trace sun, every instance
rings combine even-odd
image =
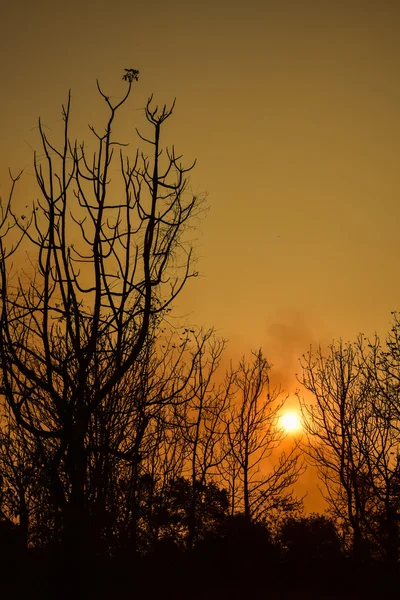
[[[300,431],[302,428],[300,416],[299,412],[291,411],[286,411],[280,418],[280,423],[284,430],[288,433],[294,433]]]

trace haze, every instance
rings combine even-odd
[[[135,152],[135,129],[147,97],[153,92],[160,105],[178,98],[175,114],[168,126],[169,139],[188,162],[199,160],[191,178],[194,193],[208,193],[209,214],[194,233],[200,276],[185,288],[174,314],[196,325],[215,326],[220,335],[230,340],[229,351],[234,357],[260,345],[276,368],[276,376],[289,393],[294,393],[298,357],[312,344],[336,338],[352,339],[359,333],[386,332],[392,311],[399,307],[400,282],[396,275],[399,252],[399,169],[400,141],[399,110],[400,6],[394,1],[369,2],[269,1],[187,3],[179,0],[138,4],[121,0],[112,3],[72,1],[61,6],[45,0],[34,3],[24,0],[9,7],[0,24],[1,95],[0,100],[0,194],[8,194],[8,166],[15,172],[25,167],[21,202],[35,194],[31,148],[38,147],[37,116],[54,132],[60,124],[60,108],[71,87],[73,128],[81,139],[87,135],[87,122],[95,124],[103,114],[94,83],[97,77],[109,95],[122,95],[121,73],[125,67],[136,67],[142,74],[125,117],[122,134]]]

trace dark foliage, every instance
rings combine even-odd
[[[342,551],[342,543],[337,530],[332,520],[323,515],[313,513],[309,517],[290,518],[283,523],[279,533],[279,540],[283,548],[285,560],[299,565],[310,564],[327,564],[336,562],[343,556]]]

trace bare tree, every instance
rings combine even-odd
[[[303,470],[299,450],[296,443],[289,452],[282,451],[278,452],[285,435],[278,423],[279,415],[286,399],[280,399],[280,390],[271,390],[269,377],[270,365],[260,350],[253,354],[253,360],[249,364],[243,357],[234,375],[234,385],[236,389],[236,403],[232,408],[227,429],[227,440],[229,452],[225,462],[225,470],[224,477],[229,483],[230,496],[235,505],[231,512],[243,512],[248,520],[261,520],[266,518],[268,512],[279,506],[287,508],[296,506],[298,502],[293,496],[292,487]]]
[[[363,415],[363,440],[368,441],[362,448],[368,468],[368,477],[371,495],[366,521],[369,532],[380,549],[382,557],[389,566],[395,565],[398,559],[400,546],[400,533],[399,529],[400,509],[400,388],[400,347],[399,322],[395,313],[391,329],[383,343],[376,334],[374,340],[366,340],[361,334],[356,342],[356,346],[363,360],[362,367],[369,385],[368,403]]]
[[[95,419],[93,427],[94,434],[104,429],[109,432],[104,448],[114,461],[114,468],[105,470],[114,482],[116,476],[124,486],[124,493],[119,492],[114,502],[119,508],[113,512],[120,512],[123,504],[123,520],[119,515],[119,522],[129,529],[129,543],[131,548],[136,548],[139,537],[148,537],[154,541],[158,537],[157,526],[152,523],[151,515],[153,510],[152,499],[160,498],[160,487],[165,488],[171,480],[181,476],[187,452],[176,417],[191,397],[193,380],[208,340],[207,336],[197,336],[193,342],[186,327],[165,334],[165,330],[154,331],[139,359],[115,394],[115,399],[101,425]],[[144,494],[145,498],[145,516],[143,506]],[[143,529],[148,529],[147,534],[143,534]]]
[[[54,505],[61,515],[64,541],[72,556],[78,547],[85,553],[90,527],[88,484],[88,449],[93,440],[91,425],[95,414],[99,417],[104,403],[116,393],[142,353],[153,321],[165,314],[190,276],[194,275],[190,242],[184,232],[201,207],[201,200],[187,193],[188,168],[183,167],[173,148],[163,161],[160,137],[164,123],[171,116],[173,108],[154,106],[150,97],[144,112],[152,133],[139,136],[151,149],[151,155],[138,151],[133,162],[120,151],[119,160],[123,196],[120,200],[111,184],[114,148],[124,145],[113,139],[112,130],[118,111],[128,100],[137,71],[129,69],[124,77],[128,90],[116,105],[97,87],[108,111],[108,118],[102,133],[91,126],[98,148],[91,157],[83,144],[70,139],[70,97],[62,112],[64,123],[63,143],[58,147],[48,139],[43,123],[38,121],[43,155],[35,154],[34,165],[41,198],[32,205],[30,215],[17,215],[12,196],[19,176],[13,179],[9,201],[3,204],[0,222],[0,291],[1,299],[0,346],[1,390],[18,423],[35,443],[48,479]],[[14,272],[12,261],[22,260],[22,249],[28,258],[28,270],[21,267]]]
[[[340,341],[337,345],[333,344],[329,347],[327,356],[324,356],[322,349],[304,355],[301,362],[303,371],[300,381],[314,396],[314,402],[301,401],[304,427],[308,438],[304,448],[311,461],[318,469],[319,475],[324,485],[325,497],[336,517],[349,523],[352,533],[352,546],[354,555],[357,559],[361,558],[363,543],[363,519],[369,494],[367,482],[367,465],[364,451],[367,442],[364,434],[363,421],[368,393],[368,383],[365,379],[359,354],[352,344],[344,344]]]
[[[191,549],[197,538],[198,513],[200,508],[199,499],[206,485],[215,480],[218,473],[218,469],[224,458],[223,438],[226,432],[226,417],[232,397],[232,378],[228,378],[223,382],[216,383],[215,377],[225,345],[224,341],[216,338],[212,329],[206,332],[200,331],[194,335],[196,352],[193,357],[191,376],[184,390],[184,402],[180,403],[176,412],[176,426],[178,427],[185,453],[185,462],[183,472],[190,480],[190,499],[187,518],[188,526],[186,545]]]
[[[389,344],[385,350],[377,337],[371,342],[360,336],[355,344],[331,344],[325,357],[320,348],[314,355],[311,351],[302,359],[303,373],[301,382],[314,396],[314,402],[301,401],[304,425],[309,438],[303,448],[313,464],[317,466],[325,491],[325,496],[334,515],[350,527],[353,554],[356,560],[365,559],[367,551],[382,554],[385,561],[392,564],[397,560],[399,542],[398,521],[399,499],[399,431],[393,379],[388,370],[391,351]]]

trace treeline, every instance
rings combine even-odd
[[[51,599],[55,594],[64,599],[78,593],[94,598],[122,597],[137,598],[174,598],[200,600],[264,597],[273,599],[307,597],[331,600],[345,597],[349,599],[385,597],[391,593],[398,580],[398,569],[388,569],[379,562],[358,563],[348,553],[341,535],[332,519],[324,515],[312,514],[307,516],[293,515],[274,522],[272,527],[248,520],[242,515],[231,516],[226,509],[218,514],[212,508],[213,527],[208,519],[205,530],[190,550],[184,549],[174,537],[162,537],[146,554],[132,553],[129,545],[114,556],[89,555],[74,561],[52,545],[44,549],[22,547],[17,527],[3,521],[0,526],[2,582],[3,593],[12,593],[18,597],[29,594]],[[188,503],[181,498],[178,503],[180,512],[173,525],[182,524],[182,514],[189,512]],[[176,486],[181,490],[190,487],[189,481],[181,480]],[[212,491],[208,500],[212,502],[214,495]]]
[[[224,345],[209,332],[204,335],[185,328],[166,339],[156,335],[148,340],[134,367],[92,413],[80,458],[84,469],[82,518],[78,547],[73,546],[73,553],[114,556],[125,552],[145,554],[155,548],[160,541],[170,540],[181,549],[188,549],[219,527],[227,515],[243,514],[249,521],[266,522],[274,516],[296,509],[300,503],[293,495],[293,486],[303,468],[299,448],[294,444],[286,452],[278,449],[284,434],[277,421],[282,402],[275,393],[269,392],[269,364],[259,351],[250,362],[242,360],[236,369],[231,369],[220,384],[214,381]],[[45,548],[66,543],[71,488],[68,478],[68,454],[63,462],[59,460],[60,444],[51,436],[45,437],[20,425],[11,409],[3,403],[2,426],[0,438],[1,513],[4,519],[16,521],[25,547]],[[31,401],[31,405],[51,432],[58,427],[49,405]],[[103,362],[96,372],[106,379],[108,370]],[[93,377],[90,386],[98,385]]]

